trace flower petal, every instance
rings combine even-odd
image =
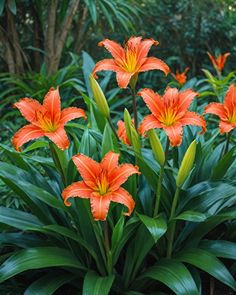
[[[122,71],[118,71],[116,75],[117,82],[119,87],[122,88],[127,88],[128,85],[133,74],[131,73]]]
[[[160,59],[159,59],[155,57],[147,57],[146,60],[139,69],[138,71],[141,72],[143,72],[151,70],[160,70],[164,72],[166,76],[168,74],[170,70],[167,64]]]
[[[110,184],[109,188],[110,188],[111,191],[115,191],[116,190],[128,179],[128,177],[134,174],[140,174],[139,170],[138,172],[138,167],[131,164],[122,164],[111,172],[109,176]]]
[[[135,49],[135,48],[137,49],[141,43],[142,37],[138,36],[139,37],[132,36],[132,38],[131,36],[127,42],[126,41],[126,46],[130,49]]]
[[[230,54],[229,52],[222,55],[222,70],[224,67],[225,63],[227,59]]]
[[[206,130],[206,123],[204,119],[200,116],[194,112],[187,111],[185,114],[179,121],[182,125],[183,126],[188,125],[192,125],[202,127],[202,132],[205,132]]]
[[[99,71],[113,71],[115,72],[120,71],[120,67],[116,64],[114,59],[104,59],[102,60],[97,63],[96,64],[94,68],[93,69],[93,75],[96,79],[97,77],[96,73]]]
[[[211,54],[208,52],[207,53],[214,67],[217,67],[217,63],[215,57]]]
[[[137,95],[141,96],[148,107],[153,114],[157,117],[161,114],[164,108],[164,105],[163,100],[162,100],[160,95],[156,93],[151,89],[146,88],[146,89],[141,90]]]
[[[60,120],[61,112],[61,104],[59,92],[58,87],[56,89],[52,88],[51,88],[45,96],[44,98],[43,105],[49,114],[51,118],[52,122],[57,122]]]
[[[166,106],[171,106],[172,108],[174,104],[178,105],[178,101],[179,93],[177,88],[175,88],[167,87],[162,98],[163,101]]]
[[[227,119],[227,115],[226,110],[223,104],[219,103],[210,103],[209,105],[205,107],[204,114],[210,113],[211,114],[217,115],[221,120],[225,120]]]
[[[94,219],[97,220],[102,220],[102,221],[106,220],[107,215],[108,213],[109,207],[111,200],[111,194],[103,195],[102,196],[97,193],[92,193],[90,200],[92,214]]]
[[[28,97],[20,99],[20,101],[15,103],[13,106],[19,109],[19,110],[24,118],[28,121],[32,123],[33,122],[36,120],[36,111],[40,111],[43,107],[42,106],[37,100],[30,98],[26,98]]]
[[[90,198],[91,194],[93,191],[92,189],[88,187],[84,181],[81,181],[73,183],[67,187],[63,190],[62,195],[64,202],[66,206],[71,206],[71,204],[68,200],[69,198],[74,197],[86,198]]]
[[[173,125],[169,126],[164,126],[163,128],[167,135],[170,141],[170,144],[173,146],[179,146],[181,144],[182,140],[182,125],[178,122]]]
[[[179,101],[178,106],[179,112],[184,112],[188,109],[192,102],[194,98],[195,97],[199,94],[198,93],[193,91],[194,90],[188,89],[179,93],[179,98],[178,96]]]
[[[82,116],[85,120],[86,119],[86,115],[84,110],[80,108],[74,107],[68,107],[70,108],[66,108],[61,111],[61,116],[60,123],[63,125],[67,123],[67,122],[72,120],[76,118],[81,118]]]
[[[227,92],[225,97],[224,102],[225,107],[227,107],[230,113],[234,113],[233,112],[236,107],[236,87],[233,83],[229,88]]]
[[[25,126],[24,127],[17,131],[13,137],[12,141],[14,148],[18,151],[19,151],[21,146],[25,143],[31,140],[44,136],[44,133],[42,129],[38,127],[31,124]]]
[[[117,123],[118,128],[117,133],[117,134],[119,138],[123,143],[127,145],[131,145],[131,144],[127,136],[126,130],[125,127],[125,123],[121,120],[120,119]]]
[[[128,212],[124,213],[124,215],[130,216],[135,206],[135,202],[130,194],[124,189],[120,187],[119,189],[112,193],[112,196],[111,201],[119,203],[124,205],[128,208]]]
[[[219,125],[220,131],[221,134],[230,132],[230,131],[236,127],[234,124],[230,124],[230,123],[224,121],[220,121]]]
[[[146,58],[150,49],[152,45],[158,45],[159,43],[160,42],[153,40],[155,39],[144,39],[140,44],[139,49],[137,54],[137,58],[139,62],[140,61],[144,58]]]
[[[104,40],[98,43],[98,46],[103,46],[110,52],[113,57],[113,58],[118,59],[123,59],[123,58],[125,54],[124,50],[121,45],[114,41],[107,39]]]
[[[148,130],[156,128],[162,128],[162,126],[161,124],[154,115],[149,115],[145,117],[141,123],[138,129],[139,133],[142,135],[144,135]]]
[[[78,154],[74,156],[73,155],[72,159],[77,168],[78,171],[84,180],[87,185],[92,188],[96,187],[95,182],[102,170],[99,163],[98,163],[92,159],[82,154]]]
[[[70,143],[66,133],[64,129],[64,127],[59,127],[56,131],[52,132],[45,132],[45,136],[46,136],[52,141],[62,150],[64,150],[68,148]]]
[[[108,173],[112,171],[113,169],[117,168],[118,164],[118,160],[120,155],[117,153],[112,152],[114,151],[109,151],[104,157],[101,162],[100,164],[101,168],[108,171]]]

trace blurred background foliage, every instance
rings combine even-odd
[[[202,66],[209,63],[206,51],[214,52],[218,50],[234,52],[236,42],[236,12],[235,14],[236,4],[234,0],[209,0],[205,1],[191,0],[182,0],[178,1],[168,0],[147,0],[143,1],[131,0],[126,1],[120,0],[53,0],[49,1],[41,0],[1,0],[0,5],[1,20],[0,25],[0,52],[1,60],[0,71],[13,73],[38,72],[43,66],[48,75],[54,74],[59,68],[68,65],[71,53],[80,55],[82,50],[87,51],[96,59],[104,55],[103,50],[99,50],[96,45],[98,41],[106,37],[121,41],[133,34],[139,34],[157,39],[160,43],[158,50],[160,57],[167,59],[170,65],[178,67],[190,66],[192,75],[200,74]],[[229,65],[235,63],[235,59],[231,56]]]

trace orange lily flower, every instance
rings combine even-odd
[[[175,74],[173,73],[171,73],[171,74],[178,83],[182,85],[186,83],[187,79],[187,75],[185,74],[189,71],[189,67],[186,67],[184,71],[184,72],[181,73],[177,70]]]
[[[150,89],[144,89],[138,93],[143,99],[146,104],[152,113],[144,118],[139,128],[139,132],[144,135],[146,131],[156,128],[163,128],[167,135],[169,139],[172,146],[177,146],[181,144],[182,140],[182,132],[183,126],[189,125],[193,125],[202,127],[202,132],[205,132],[206,128],[206,123],[204,119],[200,116],[194,112],[187,111],[194,97],[199,94],[189,89],[179,93],[177,88],[170,88],[168,87],[162,97]]]
[[[116,76],[117,82],[120,88],[126,88],[130,82],[131,78],[136,77],[138,73],[156,69],[163,71],[167,75],[169,72],[169,68],[166,63],[159,59],[154,57],[147,57],[149,51],[152,45],[158,45],[159,42],[152,39],[146,39],[142,40],[142,37],[131,37],[126,43],[124,48],[119,44],[113,41],[106,39],[98,43],[99,46],[104,46],[112,55],[113,59],[105,59],[98,62],[95,66],[93,70],[93,76],[97,79],[96,72],[101,71],[107,70],[116,72]]]
[[[89,198],[93,217],[96,220],[106,220],[109,208],[110,202],[117,202],[123,204],[128,208],[128,212],[124,214],[129,216],[134,209],[135,203],[132,197],[121,185],[126,181],[128,177],[134,174],[139,174],[138,167],[131,164],[124,164],[120,165],[118,164],[119,154],[109,151],[104,157],[100,163],[98,163],[92,159],[82,154],[77,155],[72,157],[72,159],[84,181],[76,182],[65,188],[62,194],[63,199],[66,206],[70,206],[72,204],[67,200],[71,197]]]
[[[228,57],[230,54],[231,53],[220,54],[216,57],[211,54],[208,51],[207,53],[213,65],[217,71],[222,72],[223,69],[226,61]]]
[[[204,114],[208,113],[217,115],[220,119],[219,128],[220,128],[220,132],[221,134],[230,132],[230,131],[236,127],[236,86],[232,84],[229,88],[226,94],[224,101],[224,103],[211,103],[207,106],[205,107]]]
[[[75,107],[71,107],[61,110],[61,104],[59,92],[58,87],[57,89],[51,88],[44,98],[43,105],[40,104],[37,100],[30,98],[23,98],[18,102],[14,104],[14,107],[18,108],[24,118],[31,123],[18,130],[15,134],[12,140],[15,149],[19,151],[21,146],[25,143],[31,140],[45,136],[55,143],[59,148],[63,150],[69,147],[69,143],[68,138],[64,129],[64,125],[69,121],[74,119],[82,117],[86,120],[86,115],[84,110],[80,108]]]
[[[127,145],[131,145],[130,141],[129,140],[126,132],[125,123],[121,120],[120,119],[117,123],[118,128],[117,133],[117,134],[119,138],[123,143]]]

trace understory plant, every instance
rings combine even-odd
[[[42,103],[32,98],[23,98],[14,104],[28,123],[17,131],[12,140],[13,146],[0,144],[4,158],[1,162],[0,179],[23,203],[18,209],[5,206],[0,206],[0,260],[0,290],[13,290],[14,294],[71,294],[95,295],[118,294],[134,295],[151,294],[174,294],[183,295],[214,294],[214,290],[220,290],[221,294],[236,290],[234,275],[236,271],[235,221],[236,217],[235,147],[234,130],[236,126],[236,86],[232,84],[224,95],[224,101],[208,103],[206,99],[202,102],[201,94],[180,83],[181,89],[167,87],[163,93],[139,86],[139,74],[145,71],[159,70],[167,75],[170,70],[165,62],[155,57],[148,57],[149,48],[159,42],[132,36],[123,47],[116,42],[106,39],[100,43],[110,52],[113,58],[97,62],[89,78],[90,87],[87,95],[83,93],[84,104],[80,108],[73,106],[61,107],[60,88],[50,89]],[[101,71],[114,70],[119,88],[129,88],[132,109],[122,108],[123,117],[119,106],[120,121],[114,120],[114,114],[97,79]],[[217,115],[221,121],[212,121]]]

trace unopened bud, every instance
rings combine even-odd
[[[195,158],[196,152],[196,148],[197,144],[195,139],[189,146],[185,154],[181,163],[177,177],[176,182],[177,187],[181,187],[187,178],[193,166]]]
[[[161,166],[163,166],[165,162],[165,154],[161,143],[159,138],[154,129],[148,131],[148,135],[150,142],[153,154],[154,154],[155,158]]]
[[[104,94],[100,86],[93,76],[91,74],[89,80],[90,80],[90,84],[94,99],[96,102],[98,108],[101,113],[107,118],[110,116],[110,112],[108,104]]]
[[[130,142],[132,142],[131,137],[131,127],[133,123],[132,124],[132,120],[128,110],[126,108],[124,111],[124,120],[126,132],[128,138]]]

